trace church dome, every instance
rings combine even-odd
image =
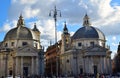
[[[25,26],[24,21],[22,16],[22,14],[19,18],[17,25],[18,26],[14,28],[7,32],[6,36],[5,36],[4,40],[16,40],[17,39],[22,40],[26,40],[37,39],[37,37],[34,31],[26,27]]]
[[[105,35],[98,29],[94,27],[90,26],[84,26],[86,27],[79,28],[75,33],[72,38],[73,39],[87,38],[95,38],[103,40],[105,40]]]
[[[89,21],[89,18],[87,14],[86,14],[83,19],[84,20],[83,23],[83,27],[78,29],[72,37],[72,39],[76,39],[85,38],[94,38],[98,39],[105,40],[105,36],[102,32],[102,30],[101,32],[98,28],[92,27]]]
[[[19,39],[33,39],[32,32],[31,30],[25,27],[18,27],[14,28],[9,31],[8,32],[5,37],[4,40],[8,40]]]

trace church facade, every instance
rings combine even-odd
[[[62,35],[61,36],[62,43],[61,46],[61,52],[59,56],[60,56],[60,61],[61,75],[74,76],[72,75],[76,76],[80,74],[88,74],[86,75],[94,74],[98,74],[96,73],[103,74],[110,74],[112,73],[111,64],[111,52],[109,47],[106,47],[106,41],[105,36],[102,31],[101,32],[98,28],[91,26],[88,15],[86,14],[83,19],[83,27],[79,28],[74,34],[75,35],[71,36],[70,35],[68,31],[66,23],[65,23]]]
[[[25,27],[24,19],[23,18],[21,14],[18,20],[17,24],[18,25],[14,28],[8,31],[6,35],[5,36],[4,40],[0,43],[0,77],[3,76],[13,75],[16,76],[21,76],[21,78],[29,76],[39,75],[43,75],[44,73],[44,50],[42,46],[40,44],[40,32],[37,28],[36,24],[35,24],[33,29],[32,29]]]

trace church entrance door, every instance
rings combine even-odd
[[[83,74],[83,68],[80,68],[80,74]]]
[[[95,78],[97,78],[97,66],[95,65],[92,67],[94,68],[94,72]]]
[[[24,67],[23,70],[23,74],[26,78],[28,75],[28,67]]]

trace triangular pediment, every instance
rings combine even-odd
[[[100,46],[92,46],[90,47],[89,48],[88,46],[87,51],[91,52],[89,51],[95,52],[93,51],[98,52],[96,51],[102,52],[106,52],[108,50],[104,47]]]
[[[104,47],[97,45],[98,46],[93,46],[86,48],[85,53],[86,56],[106,56],[106,53],[108,49]]]
[[[39,51],[35,48],[29,45],[28,45],[21,47],[16,50],[16,54],[19,56],[22,56],[20,55],[25,56],[23,55],[28,56],[37,56]]]

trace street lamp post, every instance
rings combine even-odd
[[[50,10],[49,16],[53,16],[54,20],[55,24],[55,39],[56,51],[56,53],[58,48],[57,41],[57,25],[56,24],[58,15],[60,17],[61,17],[61,11],[56,9],[56,5],[54,9],[55,10]],[[58,76],[58,54],[57,52],[56,63],[56,76]],[[53,15],[52,14],[53,12]],[[60,14],[58,14],[58,13],[59,13]]]

